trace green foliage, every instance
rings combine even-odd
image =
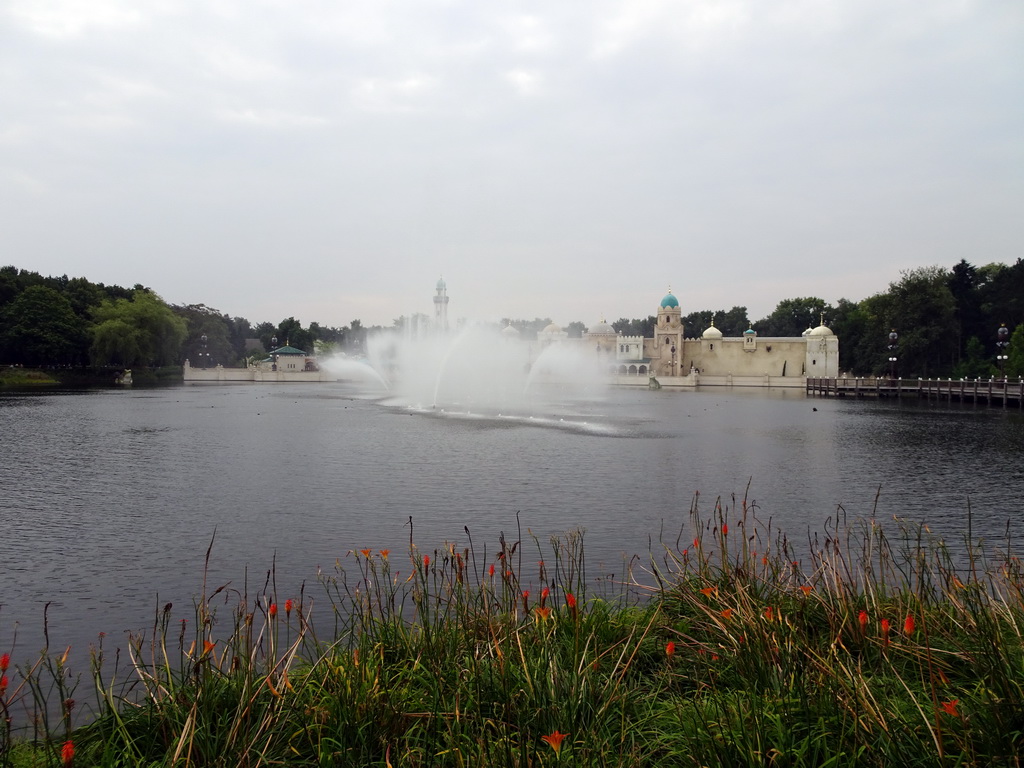
[[[653,338],[657,320],[656,316],[652,315],[646,318],[640,319],[634,319],[620,318],[611,324],[614,330],[623,335],[628,336],[640,336],[644,338]]]
[[[251,596],[221,589],[197,597],[194,618],[180,624],[167,605],[152,631],[127,639],[129,664],[109,680],[103,640],[92,653],[97,717],[76,728],[68,701],[77,693],[66,655],[43,652],[36,661],[11,671],[12,682],[0,695],[2,709],[29,708],[38,739],[26,744],[10,727],[0,732],[0,765],[55,764],[67,739],[76,747],[75,765],[498,766],[874,766],[1011,765],[1024,748],[1024,650],[1018,629],[1024,622],[1024,569],[1010,551],[967,541],[955,554],[920,527],[884,528],[874,520],[829,528],[826,542],[798,554],[784,535],[771,536],[745,500],[731,507],[719,502],[708,521],[692,505],[685,548],[664,541],[643,568],[590,594],[581,533],[555,538],[548,547],[535,540],[501,541],[494,555],[453,545],[426,553],[413,546],[407,556],[362,549],[322,575],[315,601],[305,594],[285,600],[268,588]],[[638,590],[651,599],[634,603]]]
[[[807,330],[822,325],[823,316],[832,314],[834,309],[823,300],[816,297],[782,299],[769,317],[754,323],[754,330],[761,336],[790,337],[799,337]]]
[[[972,336],[968,341],[966,347],[966,356],[953,368],[953,377],[958,378],[979,378],[993,375],[995,371],[992,362],[986,354],[984,346],[976,336]]]
[[[715,327],[719,329],[725,336],[741,336],[751,325],[747,316],[747,308],[740,306],[734,306],[731,310],[703,311],[693,312],[682,317],[682,321],[687,337],[697,337],[714,322]]]
[[[135,290],[131,299],[106,300],[92,312],[96,324],[92,331],[93,339],[90,355],[95,365],[118,365],[129,367],[173,365],[180,362],[180,351],[189,330],[186,321],[174,313],[158,296],[147,290]]]
[[[85,335],[85,323],[74,311],[67,298],[52,288],[42,285],[34,285],[23,291],[0,312],[0,359],[32,366],[51,364],[68,364],[75,361]]]
[[[1024,324],[1021,324],[1015,329],[1010,338],[1010,343],[1008,349],[1008,359],[1006,365],[1006,372],[1007,376],[1011,376],[1024,377]]]

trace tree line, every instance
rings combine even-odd
[[[367,334],[381,326],[365,327],[358,319],[339,329],[312,322],[305,328],[295,317],[255,324],[201,304],[168,305],[151,289],[138,284],[130,288],[93,283],[84,278],[48,277],[8,265],[0,268],[0,363],[30,366],[118,366],[130,368],[178,366],[188,359],[194,364],[234,366],[261,356],[274,347],[286,344],[321,355],[339,351],[357,354],[364,350]],[[970,377],[997,375],[1001,369],[1010,376],[1024,376],[1024,259],[1010,265],[998,263],[976,266],[964,260],[950,269],[933,266],[906,271],[884,291],[857,302],[841,299],[833,305],[815,296],[783,299],[769,316],[751,323],[745,306],[692,312],[682,317],[688,336],[697,336],[712,323],[727,336],[738,336],[751,327],[761,336],[795,337],[824,322],[840,337],[842,370],[858,375],[882,374],[890,370],[889,357],[897,356],[899,376]],[[652,337],[656,316],[618,320],[611,324],[620,334]],[[533,339],[552,319],[521,320],[505,318],[501,324],[516,327],[523,339]],[[425,315],[396,318],[393,329],[417,328],[430,322]],[[569,337],[581,337],[587,326],[578,320],[565,327]],[[999,327],[1006,326],[1006,348],[999,347]],[[1008,358],[1000,368],[995,355],[1004,353]],[[891,332],[898,334],[892,351]]]

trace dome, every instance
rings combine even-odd
[[[714,340],[723,338],[722,332],[714,326],[713,321],[711,326],[703,332],[702,337],[704,339]]]
[[[823,324],[810,331],[809,336],[816,337],[820,337],[833,336],[834,332]]]
[[[562,332],[562,328],[553,322],[547,326],[543,329],[542,333],[549,334],[557,334]]]
[[[756,336],[756,332],[751,328],[746,329],[743,333],[744,336]]]
[[[603,318],[588,329],[588,335],[617,335],[617,333],[612,326],[607,323]]]
[[[519,331],[512,325],[510,324],[501,330],[502,335],[508,338],[517,337],[520,335]]]
[[[814,330],[809,326],[801,335],[804,337],[810,336]]]
[[[660,306],[663,308],[679,308],[679,303],[676,297],[670,291],[662,300]]]
[[[442,277],[441,279],[439,279],[437,283],[436,288],[438,291],[442,291],[446,289],[446,284]]]

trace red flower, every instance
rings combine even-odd
[[[285,603],[285,608],[286,614],[290,614],[293,609],[293,603],[292,599],[287,599]]]
[[[544,741],[555,751],[556,755],[560,753],[562,743],[567,734],[561,733],[556,729],[552,734],[540,736],[543,741]]]
[[[766,609],[764,613],[765,618],[769,621],[773,621],[774,613],[773,608],[769,606]]]
[[[268,610],[269,615],[271,618],[276,617],[278,610],[276,603],[271,603]]]
[[[541,605],[543,606],[545,603],[547,598],[549,597],[550,591],[548,587],[543,587],[541,594]]]
[[[551,608],[549,607],[539,606],[535,608],[536,614],[542,619],[546,619],[550,616],[551,612]]]
[[[861,632],[866,633],[868,623],[869,619],[867,612],[865,610],[861,610],[858,615],[858,620]]]
[[[383,549],[379,551],[382,558],[387,559],[389,554],[389,549]]]
[[[0,672],[4,672],[9,668],[10,657],[9,653],[4,653],[0,658]]]
[[[577,602],[575,596],[571,593],[567,592],[565,596],[565,600],[567,605],[570,609],[575,609]]]
[[[800,589],[805,595],[807,595],[812,591],[813,587],[809,585],[802,585],[801,584]]]
[[[430,566],[430,559],[429,555],[424,555],[423,558],[423,564],[425,568]]]
[[[61,757],[63,766],[71,766],[74,758],[74,747],[71,739],[64,742],[61,752]]]
[[[0,695],[2,695],[6,690],[8,686],[9,682],[7,675],[3,675],[0,679]]]
[[[904,625],[904,633],[908,635],[913,635],[915,628],[915,621],[912,615],[908,615],[905,620]]]
[[[733,613],[733,609],[729,608],[722,611],[721,614],[722,617],[727,620],[730,619]]]
[[[941,706],[944,711],[951,716],[956,717],[960,717],[958,710],[957,711],[958,700],[942,701]]]
[[[724,536],[728,534],[728,526],[727,524],[723,524],[721,529],[723,537]]]
[[[889,619],[882,619],[880,625],[881,623],[881,629],[883,636],[883,644],[887,646],[889,642],[890,624]]]
[[[369,549],[361,549],[360,551],[363,555],[365,558],[369,559],[371,555],[371,550]]]
[[[665,650],[666,656],[670,657],[674,655],[675,651],[675,645],[674,641],[669,641],[666,645]]]
[[[495,567],[493,563],[489,566],[489,576],[493,577],[495,573]]]

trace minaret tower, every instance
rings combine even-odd
[[[443,332],[448,330],[448,318],[447,313],[449,298],[446,292],[446,284],[442,277],[438,281],[436,287],[436,294],[433,300],[435,308],[435,314],[434,318],[435,324],[435,328]]]

